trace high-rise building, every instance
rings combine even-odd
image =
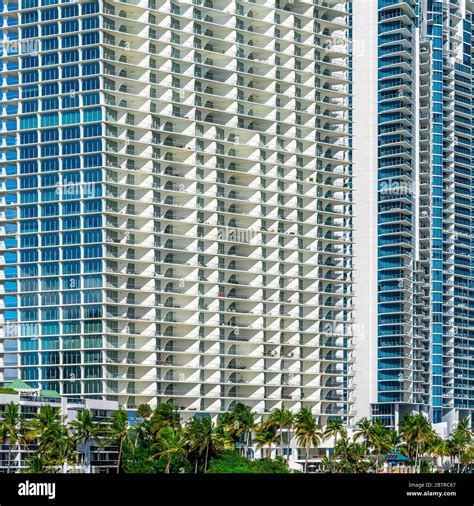
[[[293,410],[309,405],[323,424],[330,416],[352,421],[352,239],[350,113],[349,4],[348,0],[317,1],[299,0],[220,0],[192,1],[148,0],[62,2],[51,0],[14,0],[3,4],[1,76],[2,109],[1,182],[2,241],[0,295],[4,335],[0,342],[0,382],[19,377],[33,386],[60,391],[65,396],[113,399],[133,410],[138,404],[172,401],[186,413],[202,412],[217,413],[242,401],[260,414],[282,405]]]
[[[474,372],[473,169],[473,82],[472,45],[474,4],[469,0],[381,0],[377,2],[354,2],[354,116],[355,284],[358,331],[357,353],[357,415],[375,416],[394,426],[405,413],[423,412],[436,424],[444,423],[449,430],[460,417],[471,416],[474,406]]]

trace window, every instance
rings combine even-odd
[[[67,48],[79,46],[79,39],[78,35],[73,35],[69,36],[64,36],[62,39],[62,48]]]
[[[62,63],[68,63],[75,62],[79,61],[79,51],[77,50],[71,50],[69,51],[64,51],[62,54]]]
[[[73,20],[69,21],[64,21],[62,24],[62,33],[77,32],[79,31],[79,22],[76,20]]]
[[[43,39],[42,42],[42,50],[45,51],[50,51],[58,49],[59,45],[58,40],[57,38],[53,38],[49,39]]]
[[[58,27],[58,23],[54,23],[50,24],[42,25],[42,37],[46,36],[55,35],[59,33]]]
[[[59,93],[59,87],[58,83],[50,83],[42,85],[42,95],[45,96],[51,95],[55,95]]]
[[[99,33],[97,32],[93,32],[91,33],[87,33],[82,36],[82,45],[87,45],[98,44],[99,42]]]
[[[67,66],[62,68],[62,78],[67,78],[78,77],[79,75],[79,66],[77,65],[73,65],[71,66]]]

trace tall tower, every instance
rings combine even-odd
[[[141,0],[57,3],[51,0],[22,0],[3,5],[3,39],[18,39],[20,50],[3,58],[2,85],[1,208],[5,221],[1,284],[2,316],[17,331],[7,332],[0,349],[0,375],[15,376],[70,395],[115,399],[132,411],[138,404],[172,401],[187,415],[197,412],[218,413],[242,401],[261,414],[281,405],[294,410],[308,404],[323,424],[330,416],[352,420],[352,232],[348,31],[349,1],[256,0],[251,2],[229,0],[197,1]],[[31,53],[21,51],[22,43],[32,40],[39,46]]]
[[[423,1],[376,1],[366,6],[354,4],[354,23],[363,43],[354,56],[355,80],[360,86],[354,97],[354,150],[355,198],[356,287],[357,305],[356,321],[359,325],[356,359],[362,358],[357,368],[358,384],[370,386],[359,397],[358,413],[379,418],[394,426],[407,412],[421,412],[449,430],[460,417],[469,416],[474,408],[474,378],[471,374],[474,302],[472,195],[473,182],[472,133],[473,106],[472,31],[473,4],[468,0]],[[372,18],[368,29],[363,29],[362,15],[364,11]],[[368,119],[369,134],[359,122]],[[363,78],[368,82],[365,91],[360,88]],[[362,76],[363,65],[370,70]]]

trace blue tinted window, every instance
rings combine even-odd
[[[75,32],[79,31],[79,22],[76,20],[73,20],[69,21],[64,21],[62,24],[62,33]]]
[[[62,38],[62,48],[66,48],[79,46],[79,39],[78,35],[73,35],[69,36],[66,36]]]
[[[22,74],[22,83],[26,83],[37,82],[38,80],[39,75],[38,71],[27,71]]]
[[[53,23],[51,24],[43,25],[42,28],[42,36],[46,36],[58,34],[59,32],[58,25],[57,23]]]
[[[77,95],[73,96],[64,96],[62,100],[62,107],[65,108],[70,108],[79,107],[79,97],[80,96]]]
[[[99,104],[99,93],[92,93],[88,94],[84,94],[83,97],[83,105],[86,106],[95,105]]]
[[[42,64],[43,66],[52,65],[56,65],[60,62],[59,61],[58,53],[47,53],[42,56]]]
[[[90,17],[92,18],[87,18],[82,20],[82,29],[85,30],[97,28],[99,27],[99,21],[97,17]]]
[[[41,162],[42,171],[58,171],[59,169],[59,160],[55,159],[56,160],[45,160]]]
[[[22,105],[23,109],[22,112],[25,113],[37,112],[38,110],[38,101],[36,100],[33,100],[29,101],[24,101]]]
[[[41,17],[42,21],[46,21],[51,20],[58,19],[58,10],[57,8],[53,8],[51,9],[43,9]]]
[[[78,77],[79,75],[79,66],[77,65],[73,65],[71,66],[63,67],[62,72],[62,78],[67,78]]]
[[[59,130],[57,129],[49,129],[47,130],[42,130],[41,133],[41,141],[44,142],[50,142],[59,140]]]
[[[73,5],[69,6],[66,6],[61,8],[61,14],[63,18],[72,17],[77,17],[79,14],[79,9],[77,5]]]
[[[37,67],[39,66],[39,60],[38,56],[24,56],[22,60],[22,67],[23,69]]]
[[[62,57],[62,62],[65,63],[75,62],[79,61],[79,51],[77,50],[69,50],[71,51],[67,51],[63,52]]]
[[[82,14],[89,14],[98,13],[99,11],[99,4],[97,3],[92,2],[82,3]]]
[[[80,167],[80,158],[78,157],[72,157],[70,158],[65,158],[63,161],[63,170],[68,170],[79,169]]]
[[[21,18],[21,23],[23,24],[36,23],[38,22],[38,12],[36,11],[29,11],[31,12],[22,13]]]
[[[49,174],[41,176],[41,186],[43,187],[56,186],[59,184],[59,175],[54,173]],[[50,204],[47,206],[54,206],[54,204]]]
[[[43,39],[42,42],[42,49],[43,51],[54,50],[58,49],[59,45],[58,44],[58,39],[56,38],[51,38],[49,39]],[[44,32],[43,35],[45,35]]]
[[[93,77],[95,78],[88,78],[83,80],[82,87],[83,90],[86,91],[97,89],[100,87],[100,82],[98,77]]]
[[[42,102],[42,107],[43,111],[59,109],[59,99],[57,98],[52,98],[48,99],[44,99]]]
[[[27,86],[22,88],[22,98],[30,98],[37,97],[39,94],[38,86],[34,86]]]
[[[65,155],[77,154],[80,153],[81,149],[80,142],[67,142],[63,144],[62,154]]]
[[[83,75],[89,75],[98,74],[100,70],[98,61],[93,63],[83,64]]]
[[[72,91],[79,91],[79,82],[76,80],[72,81],[67,81],[62,83],[62,93],[69,93]]]
[[[99,48],[95,47],[96,48],[92,48],[84,49],[82,52],[82,60],[86,60],[97,59],[99,58]]]
[[[44,81],[53,80],[57,80],[59,77],[59,72],[57,68],[49,68],[42,71],[42,80]]]
[[[58,83],[50,83],[42,85],[42,95],[45,96],[50,95],[54,95],[59,93],[59,88]]]
[[[67,215],[70,214],[76,214],[80,213],[80,202],[69,202],[71,203],[67,203],[63,204],[63,214]]]
[[[36,26],[34,27],[23,28],[21,31],[23,40],[24,39],[37,38],[39,34],[38,27]]]

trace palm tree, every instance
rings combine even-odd
[[[401,422],[400,425],[400,431],[402,436],[408,445],[408,450],[410,453],[410,448],[415,448],[415,471],[418,466],[421,472],[421,462],[420,455],[423,449],[427,447],[429,443],[435,439],[435,434],[430,422],[421,414],[407,414]]]
[[[466,470],[467,466],[471,464],[473,462],[474,458],[474,447],[470,446],[472,447],[467,448],[460,456],[460,461],[462,465],[462,471],[460,472],[464,473]]]
[[[99,443],[100,437],[102,430],[99,424],[94,419],[89,410],[86,409],[78,413],[77,418],[71,422],[71,426],[76,442],[84,446],[83,460],[83,464],[88,472],[90,472],[90,446],[93,441]]]
[[[456,443],[453,439],[452,437],[445,442],[446,450],[446,455],[449,456],[450,464],[450,470],[452,470],[454,466],[454,460],[458,453],[458,447]]]
[[[155,435],[160,432],[160,430],[166,427],[170,427],[176,429],[181,429],[181,423],[180,416],[178,412],[177,408],[170,403],[167,402],[158,404],[153,412],[150,419],[151,423],[151,430]]]
[[[290,439],[290,433],[293,423],[293,415],[291,411],[283,407],[281,408],[275,408],[270,414],[268,421],[268,423],[277,427],[278,427],[280,435],[280,444],[281,456],[283,457],[283,431],[286,427],[286,433],[287,439],[286,443],[287,447],[287,459],[289,455]]]
[[[461,468],[461,454],[465,452],[468,448],[472,440],[472,436],[471,432],[469,428],[469,420],[466,418],[462,418],[458,423],[452,434],[452,440],[457,450],[458,472],[460,472]]]
[[[248,457],[248,452],[250,440],[251,435],[256,426],[254,418],[254,414],[249,407],[239,402],[234,408],[232,414],[236,430],[236,435],[243,435],[244,437],[245,456]]]
[[[360,420],[354,433],[354,440],[356,441],[363,437],[364,442],[364,446],[366,453],[372,448],[375,455],[375,466],[377,470],[378,468],[381,454],[392,450],[399,442],[398,434],[394,431],[388,431],[382,422],[377,419],[372,421],[367,418],[364,418]]]
[[[430,446],[430,450],[433,457],[434,462],[434,466],[438,466],[438,459],[442,459],[446,456],[449,456],[449,451],[447,442],[440,437],[435,437],[432,442]]]
[[[186,447],[186,438],[181,432],[172,427],[163,427],[157,435],[157,441],[160,448],[158,454],[159,457],[166,457],[167,461],[166,462],[165,473],[170,474],[171,463],[174,456],[177,456],[185,459],[187,454]]]
[[[295,431],[298,444],[306,449],[305,464],[305,471],[307,474],[308,468],[309,451],[312,445],[318,446],[322,438],[321,429],[309,408],[303,407],[296,416],[295,423]]]
[[[11,402],[4,407],[3,418],[0,422],[0,439],[8,440],[8,462],[7,473],[10,473],[11,467],[11,462],[12,448],[16,448],[16,447],[22,436],[22,431],[21,426],[22,418],[20,414],[20,410],[18,405]]]
[[[219,440],[218,434],[216,432],[211,419],[207,417],[199,418],[194,416],[186,423],[185,430],[190,451],[196,454],[195,463],[195,473],[197,473],[199,462],[204,453],[204,472],[206,472],[210,452]]]
[[[389,436],[389,432],[382,421],[377,419],[372,422],[372,426],[369,435],[369,443],[373,448],[375,455],[375,462],[376,470],[378,469],[381,455],[390,452],[393,448],[392,444],[392,440]]]
[[[25,434],[24,436],[25,442],[35,442],[38,446],[38,455],[42,457],[44,466],[49,467],[63,464],[64,450],[64,440],[69,441],[68,430],[64,427],[62,418],[60,414],[59,409],[47,404],[40,407],[38,412],[32,419],[25,422]]]
[[[397,448],[400,444],[401,443],[401,439],[399,435],[396,430],[392,429],[390,429],[387,433],[387,441],[391,444],[392,448],[392,449]]]
[[[37,474],[44,474],[48,472],[48,469],[45,464],[44,459],[38,455],[34,455],[26,459],[27,469],[23,470],[22,473]]]
[[[111,423],[108,429],[109,438],[111,442],[118,442],[119,446],[118,460],[117,461],[116,472],[119,473],[122,457],[123,450],[123,446],[124,442],[128,439],[130,430],[128,417],[127,412],[123,409],[117,410],[119,411],[114,412],[111,419]]]
[[[333,437],[334,439],[334,448],[337,444],[337,440],[339,435],[344,436],[347,432],[344,426],[343,420],[339,418],[335,418],[337,419],[332,419],[327,422],[326,428],[322,436],[326,439]]]
[[[281,434],[277,435],[275,426],[267,421],[262,423],[257,427],[256,431],[255,442],[258,449],[262,448],[266,446],[266,457],[271,459],[271,447],[273,443],[280,442],[281,444]]]
[[[198,468],[201,455],[201,446],[202,432],[203,430],[200,417],[193,416],[186,424],[184,429],[187,437],[187,444],[188,444],[190,453],[195,454],[195,460],[194,471],[195,475],[198,471]]]
[[[47,431],[47,435],[50,432],[52,439],[57,439],[53,442],[51,442],[51,446],[53,453],[51,457],[54,461],[54,465],[62,466],[62,473],[67,473],[67,465],[73,463],[77,463],[77,445],[75,440],[68,428],[64,425],[59,425],[51,431]],[[50,436],[44,435],[43,438],[46,438]]]
[[[370,440],[372,435],[372,421],[366,417],[364,417],[357,423],[356,428],[354,432],[354,440],[357,441],[361,438],[364,440],[364,444],[365,452],[367,453],[369,445]]]
[[[36,415],[25,423],[26,433],[26,439],[33,441],[40,436],[47,429],[51,427],[62,423],[61,417],[58,408],[54,408],[50,405],[47,404],[42,406]]]
[[[153,412],[151,406],[148,404],[140,404],[137,409],[137,415],[139,418],[146,419],[150,418]]]
[[[341,438],[334,447],[335,452],[334,454],[335,458],[333,467],[335,471],[345,473],[358,473],[367,471],[369,464],[365,458],[365,446],[356,442],[352,442],[347,436],[347,434],[343,434]]]

